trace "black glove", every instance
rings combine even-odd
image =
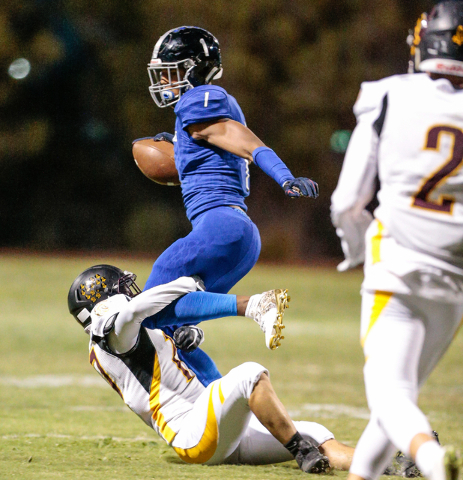
[[[162,132],[153,137],[153,140],[156,141],[165,141],[169,142],[173,144],[173,141],[174,135],[167,132]]]
[[[292,180],[288,180],[283,184],[283,188],[287,196],[292,197],[304,197],[317,198],[319,194],[319,188],[317,183],[312,180],[308,178],[303,177],[299,177]]]
[[[173,337],[175,344],[177,348],[189,353],[195,350],[204,340],[204,332],[199,327],[193,326],[183,326],[175,330]]]

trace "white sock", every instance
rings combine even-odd
[[[246,317],[254,319],[256,309],[261,298],[262,294],[256,294],[252,296],[251,296],[249,300],[246,308],[245,315]]]
[[[416,454],[416,458],[415,460],[418,467],[424,476],[433,480],[445,480],[445,469],[442,461],[445,451],[436,441],[429,441],[420,446]]]

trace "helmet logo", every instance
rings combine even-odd
[[[452,41],[459,46],[462,46],[463,42],[463,26],[461,25],[459,25],[456,31],[456,34],[452,37]]]
[[[102,289],[107,289],[106,283],[106,279],[102,276],[96,273],[95,277],[91,277],[84,283],[80,285],[81,291],[81,295],[87,299],[94,303],[100,298],[101,298],[101,294],[98,292]]]
[[[426,13],[423,13],[418,19],[415,27],[413,33],[413,39],[410,46],[411,47],[410,52],[412,56],[415,54],[415,50],[418,45],[420,44],[421,40],[422,29],[427,27],[427,17]]]

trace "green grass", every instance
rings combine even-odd
[[[88,361],[88,339],[67,311],[67,291],[74,278],[84,269],[98,262],[113,263],[138,274],[140,286],[144,284],[151,267],[150,261],[131,258],[97,257],[75,258],[17,255],[2,255],[0,259],[0,276],[2,283],[0,294],[0,353],[0,479],[139,479],[283,479],[306,478],[294,462],[269,466],[232,466],[202,467],[182,464],[167,446],[127,408],[91,367]],[[354,446],[366,424],[367,411],[362,376],[363,356],[358,342],[361,271],[339,274],[333,269],[259,266],[232,290],[237,294],[249,294],[280,287],[289,289],[292,299],[285,318],[286,336],[281,348],[273,352],[266,350],[260,329],[251,320],[231,318],[201,324],[206,333],[205,350],[213,357],[222,373],[245,361],[256,361],[268,367],[277,393],[296,419],[314,420],[330,428],[339,440]],[[463,379],[461,357],[463,339],[460,333],[445,357],[427,383],[420,398],[420,404],[445,443],[454,443],[463,451]],[[50,387],[50,380],[61,380],[61,385]],[[332,476],[345,478],[346,472],[335,472]]]

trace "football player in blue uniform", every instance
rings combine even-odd
[[[175,106],[175,135],[162,132],[153,139],[171,141],[174,145],[175,161],[181,182],[182,194],[187,215],[193,230],[185,237],[178,240],[159,256],[145,285],[145,289],[169,282],[181,276],[198,275],[204,282],[207,292],[226,293],[251,270],[259,256],[261,245],[258,229],[246,213],[245,199],[250,193],[249,165],[253,162],[277,182],[288,197],[318,197],[318,184],[307,178],[295,178],[287,167],[272,149],[268,148],[246,125],[244,116],[236,100],[222,88],[210,82],[223,76],[219,43],[213,35],[202,28],[186,26],[170,30],[160,37],[155,46],[148,71],[151,80],[150,93],[158,107]],[[203,370],[213,382],[220,374],[209,358],[199,359],[200,349],[192,356],[185,360],[194,371]],[[205,305],[191,305],[191,310],[197,312]],[[281,337],[267,347],[273,349],[279,345]],[[152,323],[148,318],[143,325],[149,328]],[[174,314],[168,308],[162,315]]]

